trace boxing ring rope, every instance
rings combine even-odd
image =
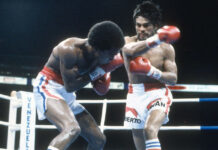
[[[8,127],[7,150],[14,150],[15,144],[15,137],[16,131],[20,131],[20,150],[34,150],[35,144],[35,129],[56,129],[56,127],[52,125],[36,125],[36,114],[35,103],[32,98],[32,93],[23,91],[19,91],[13,96],[9,96],[0,94],[1,99],[9,101],[10,105],[9,106],[9,120],[8,122],[0,120],[0,125]],[[111,100],[106,99],[102,100],[76,100],[82,104],[102,104],[102,112],[100,124],[99,126],[102,132],[106,130],[128,130],[130,129],[123,126],[109,126],[105,125],[106,114],[107,108],[107,104],[125,103],[126,101],[123,99],[115,99]],[[186,92],[200,92],[213,92],[218,93],[218,86],[212,84],[212,87],[208,88],[210,86],[201,85],[201,88],[196,88],[196,85],[190,85],[194,87],[191,87],[188,85],[177,85],[169,88],[173,91]],[[160,130],[218,130],[218,126],[163,126]],[[218,102],[218,98],[188,98],[182,99],[178,98],[173,100],[174,103],[195,102],[193,103],[208,102]],[[17,113],[17,109],[21,107],[21,123],[19,124],[16,123]],[[0,148],[0,150],[5,150],[7,149]],[[187,86],[189,88],[183,88]],[[203,91],[203,87],[205,87]]]

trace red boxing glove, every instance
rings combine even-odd
[[[131,73],[142,74],[149,76],[156,79],[160,79],[161,75],[162,77],[162,72],[158,69],[154,67],[151,65],[149,60],[145,58],[141,57],[136,57],[136,58],[130,61],[130,71]]]
[[[162,42],[171,43],[172,43],[179,39],[180,35],[180,30],[175,26],[163,26],[163,27],[157,30],[157,34],[156,34],[151,37],[150,37],[146,40],[146,44],[149,48],[152,47],[156,46],[162,43]]]
[[[101,66],[105,71],[106,72],[111,72],[120,67],[124,64],[123,58],[122,57],[120,53],[119,53],[115,55],[113,60],[111,61],[107,64],[105,64]]]
[[[105,75],[98,79],[92,82],[93,88],[93,89],[97,94],[101,96],[106,94],[109,90],[110,83],[111,79],[110,73],[111,72],[105,74]]]
[[[180,31],[177,27],[173,26],[163,26],[163,27],[157,30],[157,33],[159,37],[160,41],[162,41],[168,43],[172,43],[179,39],[180,35]]]
[[[114,71],[116,69],[122,66],[124,62],[122,57],[120,53],[116,54],[118,55],[115,55],[113,60],[107,64],[102,65],[95,68],[95,70],[90,73],[89,74],[90,77],[92,81],[93,81],[99,78],[105,74],[105,73]]]

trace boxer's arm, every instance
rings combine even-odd
[[[91,81],[93,81],[103,76],[105,73],[114,71],[115,70],[123,65],[124,61],[120,53],[119,53],[115,55],[112,61],[111,60],[108,64],[100,65],[102,66],[98,66],[93,70],[89,73],[89,74]]]
[[[124,47],[122,49],[123,54],[127,56],[134,57],[140,56],[141,55],[146,52],[150,49],[146,44],[146,43],[145,39],[144,41],[131,42],[124,45]]]
[[[80,75],[78,69],[77,65],[76,64],[77,60],[75,52],[71,49],[61,47],[62,49],[63,50],[59,50],[60,62],[60,70],[62,78],[64,82],[64,85],[67,91],[70,92],[75,91],[83,87],[89,83],[90,82],[90,78],[89,78],[88,74],[83,76]]]
[[[61,50],[62,53],[60,55],[60,67],[61,73],[64,83],[66,90],[69,92],[77,90],[83,87],[89,83],[91,81],[93,81],[99,78],[105,74],[106,72],[110,72],[123,65],[123,60],[121,55],[119,54],[115,55],[113,60],[109,63],[98,67],[92,71],[88,73],[81,75],[79,74],[78,69],[76,65],[76,55],[73,50],[69,50],[65,49],[66,50]]]
[[[162,71],[152,65],[149,60],[140,56],[135,58],[134,59],[130,61],[130,72],[134,74],[142,74],[160,81],[160,82],[173,85],[176,84],[177,80],[177,69],[175,61],[175,52],[173,48],[173,47],[168,44],[163,44],[161,46],[164,56],[163,54],[164,60],[163,67]]]
[[[162,28],[158,29],[156,34],[146,39],[146,40],[134,42],[130,42],[125,39],[126,41],[126,43],[122,50],[125,55],[127,56],[136,57],[141,55],[149,50],[149,49],[161,44],[163,42],[169,43],[173,43],[174,41],[178,40],[180,36],[180,32],[178,28],[174,26],[163,26]]]
[[[111,72],[123,65],[123,59],[119,52],[117,55],[115,55],[113,60],[107,64],[106,64],[99,66],[98,66],[93,70],[89,72],[82,75],[78,74],[78,69],[75,65],[75,67],[71,69],[71,74],[69,69],[69,74],[73,75],[69,77],[71,78],[70,80],[72,81],[74,89],[76,88],[77,89],[81,88],[88,84],[90,81],[94,81],[105,75],[106,73],[110,74],[110,72]],[[102,86],[104,86],[104,84],[96,84],[96,91],[99,90],[99,94],[100,96],[100,91],[102,91],[102,95],[106,94],[106,90],[104,92],[103,89],[97,89],[99,88],[98,85],[102,87],[108,90],[109,84],[111,82],[108,82],[110,77],[111,76],[107,76],[106,80],[104,80],[106,84],[105,85],[105,87]],[[68,85],[71,83],[67,83]],[[95,82],[98,83],[100,82]],[[98,81],[100,81],[99,79]]]
[[[162,46],[164,50],[165,56],[164,65],[163,63],[164,71],[163,70],[162,74],[159,80],[164,83],[168,84],[173,85],[177,83],[177,66],[175,60],[175,51],[172,45],[167,44],[163,44]]]

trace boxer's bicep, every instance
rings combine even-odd
[[[164,83],[168,84],[173,85],[177,83],[177,68],[175,60],[175,52],[173,48],[174,47],[169,47],[169,49],[163,49],[164,51],[165,56],[163,65],[162,76],[160,80]]]
[[[177,74],[177,66],[175,60],[175,52],[174,48],[170,45],[165,49],[165,54],[164,67],[164,71],[173,73]]]
[[[75,88],[77,82],[76,82],[78,74],[79,76],[78,69],[78,68],[76,64],[76,55],[71,51],[65,50],[64,49],[60,55],[60,70],[62,78],[64,82],[65,88],[69,91],[73,91]]]

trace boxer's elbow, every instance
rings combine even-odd
[[[176,85],[177,81],[168,81],[167,85],[168,84],[173,86]]]
[[[172,75],[170,79],[169,79],[167,84],[171,85],[175,85],[177,82],[177,75]]]
[[[173,73],[165,72],[163,72],[162,77],[161,76],[160,81],[166,84],[171,85],[175,85],[177,82],[177,75]]]

